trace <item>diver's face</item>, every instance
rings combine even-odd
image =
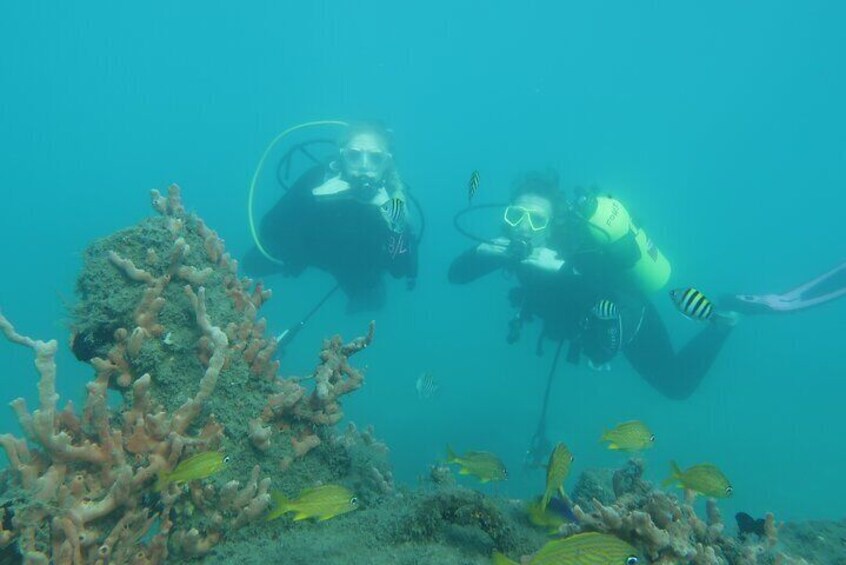
[[[341,150],[341,159],[345,176],[353,182],[375,183],[382,179],[390,164],[392,157],[382,139],[378,136],[367,133],[355,135]]]
[[[531,242],[535,245],[541,245],[546,241],[552,217],[552,204],[550,200],[541,196],[532,194],[525,194],[520,196],[506,208],[504,215],[505,228],[510,238]]]

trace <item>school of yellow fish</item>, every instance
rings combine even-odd
[[[640,563],[636,548],[627,542],[612,535],[594,532],[587,532],[549,541],[527,561],[534,565],[603,565],[607,564],[634,565]],[[559,442],[554,446],[546,466],[546,484],[542,495],[528,503],[525,508],[529,521],[553,535],[565,523],[573,519],[570,510],[570,502],[564,487],[574,458],[566,444]],[[293,512],[293,521],[313,518],[320,522],[356,510],[358,498],[344,486],[329,484],[305,488],[294,500],[278,490],[272,493],[273,504],[265,519],[270,521]],[[670,475],[662,484],[679,486],[689,492],[717,498],[732,496],[732,485],[718,467],[709,463],[702,463],[683,469],[673,460]],[[229,459],[218,451],[208,451],[195,454],[178,463],[175,468],[160,473],[155,487],[157,491],[215,475],[226,467]],[[483,483],[507,480],[507,468],[495,454],[484,451],[468,451],[460,456],[447,446],[447,463],[458,465],[460,474],[475,477]],[[653,446],[656,437],[642,421],[627,421],[601,433],[600,441],[607,442],[608,449],[637,453]],[[501,565],[517,563],[495,551],[492,562]]]
[[[641,562],[634,547],[625,541],[608,534],[589,532],[549,541],[525,563],[536,565],[603,565],[607,564],[634,565]],[[561,525],[573,520],[570,501],[564,487],[574,458],[566,444],[558,442],[554,447],[546,466],[546,484],[542,495],[526,503],[525,510],[530,522],[552,534],[557,533]],[[670,475],[664,482],[664,486],[678,486],[691,495],[699,494],[709,497],[724,498],[732,495],[733,489],[728,479],[718,467],[710,463],[700,463],[683,470],[673,460]],[[600,439],[610,450],[637,453],[653,447],[656,437],[644,422],[636,420],[621,423],[601,434]],[[489,452],[471,451],[459,456],[448,447],[447,463],[459,465],[459,474],[474,476],[484,483],[507,479],[506,467],[497,456]],[[502,565],[516,563],[496,551],[493,556],[494,564]]]

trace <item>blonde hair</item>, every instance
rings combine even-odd
[[[350,143],[353,139],[361,135],[369,135],[377,138],[384,147],[387,152],[392,153],[392,147],[393,139],[390,130],[377,121],[366,122],[352,122],[338,141],[339,147],[344,147]],[[394,159],[392,157],[383,175],[386,190],[391,198],[399,198],[406,200],[404,183],[401,178],[396,168]]]
[[[381,143],[385,146],[386,150],[390,152],[393,140],[389,130],[377,122],[352,122],[338,141],[339,147],[344,147],[350,143],[354,138],[363,135],[369,135],[378,138]]]

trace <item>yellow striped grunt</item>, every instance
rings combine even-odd
[[[712,317],[714,310],[713,303],[701,292],[694,288],[678,288],[670,291],[670,296],[678,310],[685,316],[693,320],[700,321],[706,321]]]
[[[315,517],[320,521],[326,520],[353,510],[358,506],[358,499],[345,487],[337,485],[323,485],[303,490],[296,500],[289,500],[284,493],[277,491],[271,492],[273,507],[265,520],[269,521],[289,512],[295,512],[294,521]]]
[[[601,441],[609,441],[608,448],[612,450],[633,451],[638,451],[652,447],[654,443],[655,436],[643,422],[635,420],[622,423],[610,430],[606,430],[601,437]]]
[[[575,458],[564,443],[558,443],[551,453],[547,467],[546,482],[546,486],[541,503],[541,510],[545,510],[550,500],[556,492],[563,489],[563,484],[569,473],[571,464]]]
[[[527,563],[531,565],[638,565],[640,561],[635,547],[612,535],[595,532],[586,532],[547,542],[542,548],[529,559]],[[498,552],[494,552],[493,561],[494,565],[511,565],[516,563]]]
[[[730,497],[733,492],[733,488],[727,478],[717,466],[708,463],[695,465],[683,471],[675,461],[671,461],[671,475],[663,483],[664,487],[675,484],[683,488],[709,497],[722,498]]]
[[[460,465],[459,474],[464,475],[471,475],[476,477],[483,483],[504,480],[507,478],[507,471],[501,460],[495,455],[489,452],[477,451],[470,451],[459,457],[448,445],[447,450],[448,454],[447,459],[447,463]]]
[[[175,483],[186,482],[206,478],[215,474],[224,468],[230,459],[217,451],[208,451],[193,455],[179,463],[173,471],[167,472],[160,472],[154,490],[158,492],[164,489],[171,483]]]

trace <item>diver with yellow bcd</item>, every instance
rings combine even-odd
[[[349,312],[377,310],[384,304],[386,291],[383,276],[386,272],[395,278],[406,278],[409,289],[414,286],[418,269],[417,252],[422,226],[410,209],[409,202],[414,203],[396,168],[389,131],[378,125],[369,123],[351,124],[340,121],[322,121],[296,126],[278,135],[263,154],[250,188],[249,215],[254,244],[242,261],[245,271],[252,276],[265,276],[277,273],[294,278],[311,266],[333,275],[339,289],[347,295]],[[276,168],[276,178],[285,192],[265,215],[257,229],[253,216],[254,196],[259,175],[274,146],[292,132],[315,127],[331,127],[342,131],[334,139],[321,137],[296,145],[284,153]],[[305,160],[307,167],[289,183],[293,158]],[[319,304],[331,296],[331,292]]]
[[[501,236],[488,239],[472,236],[479,243],[455,259],[449,269],[449,281],[456,284],[466,284],[495,271],[511,272],[519,283],[509,294],[516,313],[508,327],[507,341],[512,344],[519,339],[524,325],[537,318],[543,322],[537,349],[541,353],[544,340],[569,343],[567,358],[572,364],[584,358],[593,369],[606,369],[618,353],[623,353],[633,368],[655,389],[670,398],[683,399],[692,394],[715,359],[731,330],[733,320],[716,314],[688,344],[676,352],[665,326],[650,298],[668,283],[671,271],[671,265],[643,229],[636,225],[620,201],[591,191],[579,191],[570,203],[564,196],[555,173],[530,173],[518,180],[503,214]]]

